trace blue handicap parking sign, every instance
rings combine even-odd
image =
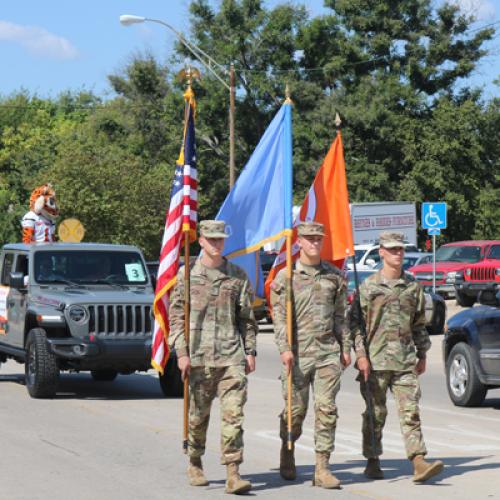
[[[446,229],[447,225],[447,217],[446,202],[426,202],[422,204],[422,212],[421,216],[422,222],[422,227],[425,229]]]

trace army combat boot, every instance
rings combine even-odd
[[[436,475],[442,471],[444,466],[442,461],[435,461],[432,463],[426,462],[423,455],[416,455],[412,460],[414,468],[413,482],[423,482],[427,480]]]
[[[287,442],[282,440],[282,444],[280,452],[280,465],[279,469],[281,477],[286,480],[296,480],[296,470],[294,454],[294,450],[288,450]]]
[[[202,466],[201,457],[190,457],[190,461],[188,467],[187,473],[190,486],[205,486],[209,484],[204,474]]]
[[[251,488],[251,483],[246,480],[242,480],[239,473],[239,465],[236,463],[228,463],[227,466],[227,478],[225,492],[232,494],[238,494],[248,492]]]
[[[378,458],[369,458],[365,469],[364,474],[367,478],[372,479],[384,479],[384,474],[380,467],[380,462]]]
[[[317,486],[322,487],[326,489],[336,489],[340,488],[340,482],[335,476],[331,474],[328,463],[330,454],[328,453],[320,453],[316,452],[316,464],[313,481],[313,486]]]

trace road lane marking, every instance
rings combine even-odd
[[[444,453],[448,450],[460,451],[479,452],[483,451],[494,452],[500,450],[500,445],[481,442],[477,443],[473,443],[461,441],[448,442],[437,439],[427,434],[424,439],[428,446],[432,449],[434,453],[439,452]],[[355,455],[359,454],[362,446],[362,439],[360,431],[353,431],[344,429],[340,430],[337,429],[335,440],[335,453],[342,455]],[[385,452],[393,453],[398,455],[405,454],[404,443],[401,433],[385,429],[382,441],[383,447]],[[314,452],[314,430],[310,428],[304,428],[300,441],[295,444],[295,448],[310,452]],[[281,442],[281,438],[276,430],[261,430],[252,434],[267,441]],[[434,432],[456,432],[451,429],[432,427],[425,428]],[[478,433],[462,433],[462,435],[468,434],[472,437],[479,437],[487,440],[485,436]]]
[[[433,431],[440,432],[444,432],[451,433],[455,435],[464,436],[483,439],[486,441],[500,441],[500,437],[496,437],[492,434],[488,434],[488,435],[468,430],[464,430],[462,426],[456,425],[448,425],[446,429],[446,427],[435,427],[426,425],[425,428]]]

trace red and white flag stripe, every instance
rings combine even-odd
[[[169,331],[169,321],[168,312],[170,291],[175,284],[179,265],[180,254],[186,233],[192,242],[196,235],[197,207],[197,176],[194,134],[194,95],[188,91],[185,95],[188,108],[186,114],[183,147],[176,167],[172,189],[169,209],[167,213],[160,255],[160,263],[158,272],[154,304],[154,313],[155,319],[152,348],[152,366],[162,374],[169,357],[168,339]]]

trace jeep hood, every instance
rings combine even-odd
[[[448,262],[444,261],[442,262],[436,262],[436,272],[448,272],[462,270],[471,265],[470,263]],[[432,263],[427,263],[414,266],[409,270],[413,273],[422,272],[428,273],[432,273],[433,269]]]
[[[154,300],[154,294],[149,290],[125,289],[121,290],[115,289],[110,290],[82,289],[59,289],[55,290],[47,289],[33,291],[30,302],[56,307],[61,304],[69,305],[74,304],[109,304],[152,305]]]
[[[471,321],[476,321],[482,318],[485,314],[492,313],[497,309],[495,307],[482,305],[480,306],[475,306],[459,312],[447,320],[448,328],[461,328],[466,322]]]

